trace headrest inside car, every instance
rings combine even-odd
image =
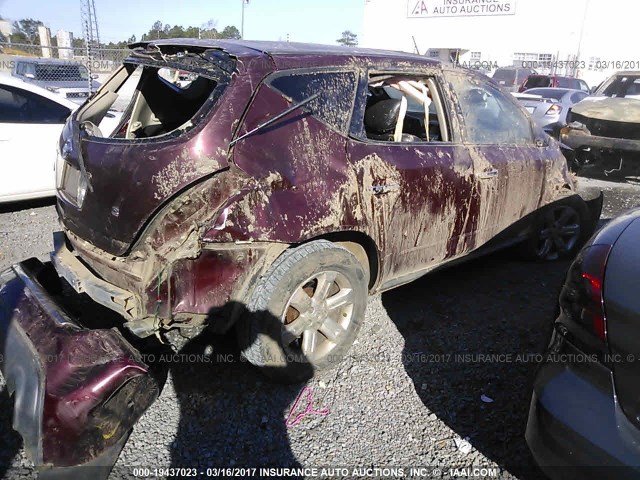
[[[379,134],[386,134],[392,132],[395,128],[399,115],[401,104],[401,99],[384,99],[370,106],[366,109],[364,121],[366,130],[369,132]]]

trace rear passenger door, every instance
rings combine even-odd
[[[358,74],[351,66],[286,70],[273,73],[257,88],[237,133],[238,137],[249,133],[247,140],[237,142],[233,147],[233,161],[252,178],[268,183],[268,213],[257,208],[250,214],[255,227],[254,236],[259,239],[263,225],[273,225],[273,232],[268,232],[268,238],[277,238],[287,242],[295,242],[340,230],[345,231],[359,230],[362,219],[359,211],[352,207],[356,202],[353,172],[345,158],[348,129],[356,91]],[[301,102],[308,102],[265,127],[260,126]]]
[[[523,110],[511,95],[503,92],[488,82],[458,70],[445,71],[457,98],[457,111],[463,125],[463,140],[471,153],[476,174],[476,201],[478,206],[476,232],[478,244],[486,242],[527,214],[538,208],[546,171],[546,143],[542,138],[534,139],[532,125]]]
[[[459,141],[457,129],[452,127],[448,114],[449,108],[448,98],[440,70],[434,68],[431,72],[423,71],[419,74],[378,71],[363,77],[360,84],[351,125],[351,135],[347,145],[348,158],[357,179],[363,212],[368,221],[371,233],[380,247],[382,254],[380,269],[384,288],[389,288],[420,275],[425,269],[467,252],[473,245],[473,231],[469,219],[470,203],[473,187],[473,162]],[[424,92],[431,97],[425,113]],[[400,85],[414,86],[414,90]]]

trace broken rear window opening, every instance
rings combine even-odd
[[[367,95],[367,102],[363,120],[366,138],[375,141],[402,142],[445,142],[449,140],[445,111],[436,82],[433,78],[426,78],[403,75],[384,75],[370,78]]]
[[[164,55],[161,61],[150,58],[128,58],[125,63],[96,94],[93,99],[78,112],[75,119],[90,136],[129,140],[149,139],[170,134],[178,135],[194,127],[210,110],[228,83],[229,74],[208,63],[209,71],[203,72],[203,68],[193,68],[186,53],[178,57]],[[103,132],[99,126],[109,110],[120,112],[121,118],[116,128],[109,132]],[[202,61],[199,55],[197,60]]]

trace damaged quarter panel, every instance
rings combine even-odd
[[[106,258],[103,253],[87,242],[72,234],[68,238],[76,252],[104,279],[136,294],[141,304],[141,314],[132,320],[152,316],[169,319],[186,314],[206,316],[211,308],[220,307],[230,300],[241,300],[241,294],[246,291],[248,278],[264,264],[274,249],[276,254],[286,247],[267,244],[237,245],[225,243],[218,247],[200,241],[205,232],[222,224],[226,218],[225,205],[255,189],[257,184],[233,165],[230,169],[207,179],[178,196],[160,211],[144,231],[128,256],[124,258],[116,257]]]
[[[270,118],[314,94],[319,93],[319,97],[303,108],[294,111],[285,117],[239,141],[233,148],[233,161],[245,172],[259,182],[258,188],[230,205],[224,229],[208,231],[205,241],[275,241],[289,243],[299,242],[327,232],[342,230],[357,230],[361,228],[361,214],[356,207],[356,191],[351,167],[344,161],[347,129],[353,104],[357,75],[353,69],[335,68],[329,70],[321,69],[278,72],[269,77],[259,88],[239,131],[240,136],[252,130]]]
[[[151,314],[155,311],[158,316],[196,323],[203,321],[212,309],[218,309],[230,301],[243,301],[252,281],[288,245],[257,242],[246,244],[225,243],[219,244],[201,241],[208,231],[217,231],[228,224],[228,206],[256,190],[258,183],[232,165],[230,170],[208,179],[173,202],[157,217],[143,236],[145,242],[137,245],[134,254],[144,258],[146,311]],[[219,317],[213,326],[215,330],[225,330]]]

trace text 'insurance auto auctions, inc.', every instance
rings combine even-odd
[[[459,16],[503,15],[515,15],[516,0],[408,0],[408,17],[436,17]]]

